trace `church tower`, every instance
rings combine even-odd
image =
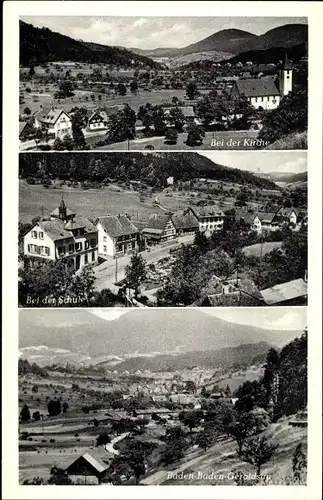
[[[293,69],[291,64],[288,58],[287,54],[285,54],[285,60],[279,74],[279,90],[281,94],[282,97],[287,95],[292,91],[292,87]]]
[[[67,217],[67,213],[66,206],[63,197],[63,195],[59,206],[59,219],[64,220],[62,221],[66,222]]]

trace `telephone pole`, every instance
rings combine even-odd
[[[119,282],[118,281],[118,257],[116,254],[115,259],[116,263],[115,272],[115,283]]]

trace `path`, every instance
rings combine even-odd
[[[123,433],[118,436],[117,436],[111,440],[112,441],[105,446],[106,451],[107,451],[115,455],[119,455],[119,450],[118,450],[114,448],[114,444],[115,444],[120,441],[127,437],[129,434],[129,432],[125,433]]]

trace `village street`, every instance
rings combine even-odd
[[[117,436],[111,440],[111,442],[106,445],[105,448],[106,451],[111,453],[115,455],[119,455],[119,451],[118,450],[114,448],[114,444],[115,444],[120,441],[127,437],[129,434],[129,432],[124,432],[126,433],[123,433],[118,436]]]
[[[98,266],[94,267],[94,272],[96,279],[95,284],[95,288],[99,291],[108,287],[114,293],[118,292],[119,287],[115,285],[115,281],[121,281],[125,276],[125,267],[130,263],[131,255],[125,255],[118,258],[117,260],[109,256],[106,261]],[[195,236],[193,234],[177,237],[174,241],[162,246],[161,245],[151,248],[150,251],[144,251],[139,254],[145,259],[148,265],[149,264],[153,263],[160,259],[168,256],[170,250],[176,248],[182,244],[192,244]]]

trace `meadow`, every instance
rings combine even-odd
[[[44,215],[47,215],[58,206],[63,195],[68,207],[77,213],[85,215],[93,220],[100,216],[111,214],[114,215],[127,213],[132,216],[133,220],[137,221],[147,220],[152,213],[156,213],[159,209],[153,206],[153,202],[154,198],[147,198],[144,202],[140,202],[139,193],[135,191],[126,191],[121,188],[111,187],[107,187],[100,189],[94,189],[84,190],[80,188],[69,188],[66,186],[47,189],[40,185],[30,185],[26,182],[21,180],[19,191],[19,221],[25,223],[30,222],[35,217],[41,215],[43,206]]]

